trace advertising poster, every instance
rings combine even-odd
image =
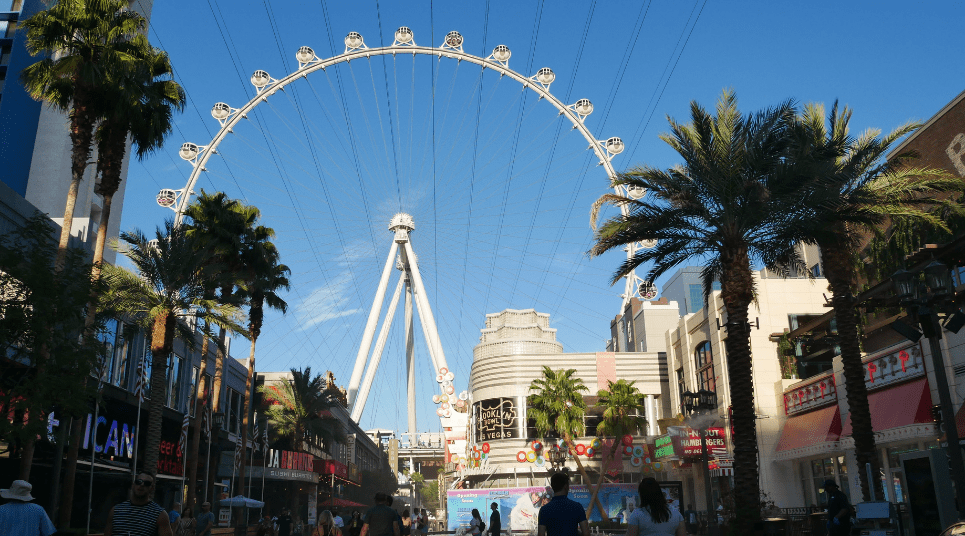
[[[493,502],[498,504],[503,530],[521,531],[536,534],[538,527],[538,510],[552,498],[552,490],[548,487],[516,487],[448,491],[447,498],[448,530],[456,531],[467,529],[472,518],[471,511],[476,508],[488,526],[491,511],[490,506]],[[604,484],[599,493],[600,501],[606,510],[610,520],[624,522],[638,505],[637,484]],[[680,499],[682,495],[682,482],[660,482],[671,508],[680,509]],[[570,486],[568,497],[585,507],[589,505],[590,491],[586,486]],[[594,509],[590,518],[591,523],[601,521],[598,509]]]

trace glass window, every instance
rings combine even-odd
[[[241,412],[242,412],[241,403],[241,393],[230,388],[227,389],[228,406],[226,414],[226,424],[228,432],[234,434],[238,433],[239,429]]]
[[[678,394],[681,401],[683,400],[683,393],[686,392],[686,383],[684,377],[684,372],[682,367],[676,370],[676,376],[678,387]]]
[[[101,357],[100,369],[99,373],[101,381],[108,382],[111,380],[113,371],[115,347],[117,337],[118,323],[116,320],[112,319],[105,324],[104,330],[98,332],[96,336],[97,340],[102,344],[104,353]],[[92,375],[98,378],[98,371],[94,371]]]
[[[181,397],[181,382],[180,382],[182,358],[173,353],[169,361],[167,397],[167,406],[173,409],[180,410],[178,403]]]
[[[122,325],[119,331],[117,346],[115,353],[115,361],[112,382],[113,385],[123,388],[127,385],[130,364],[133,360],[134,348],[135,346],[130,339],[134,336],[132,331],[125,333],[125,327]],[[126,329],[131,330],[130,325]]]
[[[713,364],[713,358],[711,344],[709,341],[704,341],[698,345],[695,351],[695,363],[697,371],[698,384],[698,388],[704,390],[708,390],[716,393],[716,381]]]
[[[688,291],[689,294],[687,307],[688,313],[695,313],[699,311],[703,308],[703,288],[701,284],[688,284]]]
[[[199,386],[198,382],[200,370],[199,367],[193,367],[190,379],[190,385],[188,390],[189,398],[185,405],[186,407],[190,408],[190,415],[193,417],[196,413],[197,390]]]

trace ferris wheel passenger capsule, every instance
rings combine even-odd
[[[615,155],[622,153],[625,147],[624,143],[621,138],[617,137],[612,137],[605,141],[605,148],[612,154]]]
[[[500,45],[496,46],[492,54],[494,59],[500,62],[505,62],[509,60],[511,56],[511,52],[507,45]]]
[[[344,40],[346,46],[351,49],[359,48],[363,43],[362,35],[357,32],[351,32],[347,34]]]
[[[451,382],[454,378],[454,373],[450,371],[446,373],[446,380]]]
[[[576,102],[575,107],[575,111],[582,116],[587,116],[591,114],[594,109],[593,105],[589,99],[581,99]]]
[[[305,64],[310,62],[315,58],[315,54],[312,48],[305,46],[301,46],[296,53],[296,57],[297,61],[301,64]]]
[[[250,81],[256,88],[260,89],[266,86],[270,83],[270,76],[266,71],[262,70],[256,70],[252,75]]]
[[[542,84],[547,86],[551,84],[555,81],[555,73],[549,67],[545,67],[540,69],[537,73],[537,80]]]
[[[212,107],[211,114],[214,118],[220,121],[225,119],[230,116],[230,107],[227,103],[219,102]]]
[[[457,31],[451,31],[446,35],[445,40],[445,44],[450,47],[455,48],[459,48],[463,43],[463,36]]]
[[[395,33],[395,38],[397,42],[401,44],[405,44],[411,42],[413,38],[413,33],[411,29],[404,26],[397,29]]]
[[[158,205],[165,208],[170,208],[175,204],[177,195],[176,191],[172,189],[161,189],[156,198]]]
[[[182,145],[179,151],[179,155],[183,160],[190,161],[194,159],[198,156],[200,151],[198,145],[188,142]]]
[[[640,199],[645,195],[646,191],[644,187],[636,185],[632,185],[627,187],[628,196],[633,199]]]

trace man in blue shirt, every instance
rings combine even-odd
[[[7,504],[0,506],[0,533],[12,536],[50,536],[55,532],[55,528],[44,510],[41,506],[31,503],[35,498],[31,495],[32,485],[23,480],[14,480],[10,488],[0,490],[0,497],[10,500]]]
[[[577,502],[567,498],[569,487],[569,474],[562,472],[557,472],[552,475],[550,482],[554,495],[549,503],[541,507],[538,516],[538,536],[589,536],[588,521],[583,507]]]

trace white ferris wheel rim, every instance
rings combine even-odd
[[[508,67],[508,57],[504,62],[495,58],[496,53],[505,45],[498,45],[489,57],[485,58],[462,51],[462,39],[456,48],[445,43],[439,47],[427,47],[414,44],[411,33],[407,42],[395,41],[391,46],[372,48],[367,47],[359,34],[351,31],[346,38],[346,49],[344,53],[323,59],[317,57],[311,47],[300,47],[296,56],[299,68],[279,79],[272,78],[265,70],[256,70],[252,78],[261,75],[266,83],[260,87],[256,86],[256,95],[238,109],[220,102],[213,107],[227,113],[227,117],[215,119],[222,125],[207,145],[198,145],[188,142],[182,145],[181,158],[192,164],[192,170],[183,189],[179,190],[162,189],[162,193],[167,192],[177,200],[164,206],[175,211],[175,226],[180,226],[194,189],[207,162],[234,127],[261,103],[266,101],[278,91],[314,72],[357,59],[370,59],[374,56],[405,54],[432,56],[470,62],[508,77],[535,92],[558,110],[559,114],[567,117],[589,144],[611,182],[617,177],[611,160],[624,149],[621,138],[597,139],[583,122],[588,115],[582,115],[576,111],[577,104],[587,99],[579,99],[573,105],[566,105],[549,91],[553,80],[546,84],[540,81],[541,74],[549,69],[545,67],[540,69],[531,77],[527,77]],[[625,276],[626,283],[624,292],[621,296],[625,306],[631,297],[639,295],[638,285],[643,280],[632,271]],[[632,258],[636,251],[647,246],[632,244],[627,249],[628,258]],[[630,196],[626,187],[613,185],[614,191],[619,195]],[[185,155],[183,148],[189,145],[193,147],[194,155],[190,158]],[[610,152],[609,144],[613,139],[619,144],[619,151]],[[347,42],[351,36],[356,36],[361,44],[353,47]],[[313,57],[306,62],[299,57],[307,49]],[[621,214],[626,215],[629,209],[625,206],[620,206]]]

